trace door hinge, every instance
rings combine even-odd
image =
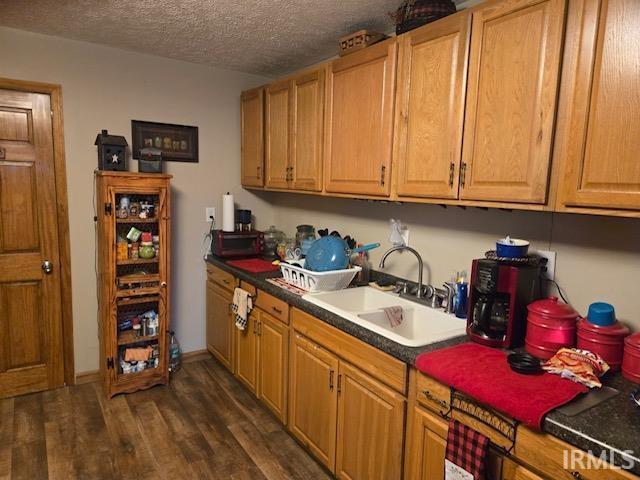
[[[453,162],[450,163],[449,180],[449,184],[450,188],[452,188],[454,184],[454,183],[455,163]]]
[[[110,202],[106,202],[104,206],[104,209],[105,215],[111,215],[112,213],[112,205]]]
[[[460,182],[461,186],[465,187],[466,176],[466,172],[467,166],[466,162],[463,162],[461,166],[460,177]]]
[[[381,166],[380,185],[383,186],[385,185],[385,178],[386,166],[384,165]]]
[[[114,359],[111,357],[110,356],[107,360],[107,369],[113,369],[114,367]]]

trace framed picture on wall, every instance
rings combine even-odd
[[[141,149],[152,147],[162,150],[162,161],[174,161],[198,163],[198,127],[177,125],[135,120],[132,120],[132,157],[139,160]]]

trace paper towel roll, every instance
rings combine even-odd
[[[222,208],[222,230],[226,232],[235,232],[235,208],[234,199],[233,195],[228,192],[223,195]]]

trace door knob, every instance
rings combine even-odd
[[[51,261],[45,260],[42,265],[41,267],[45,274],[49,274],[51,273],[53,269],[53,265]]]

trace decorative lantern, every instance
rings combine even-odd
[[[127,171],[126,150],[128,144],[124,136],[110,135],[107,130],[103,130],[97,136],[94,144],[98,146],[98,169],[112,171]]]

